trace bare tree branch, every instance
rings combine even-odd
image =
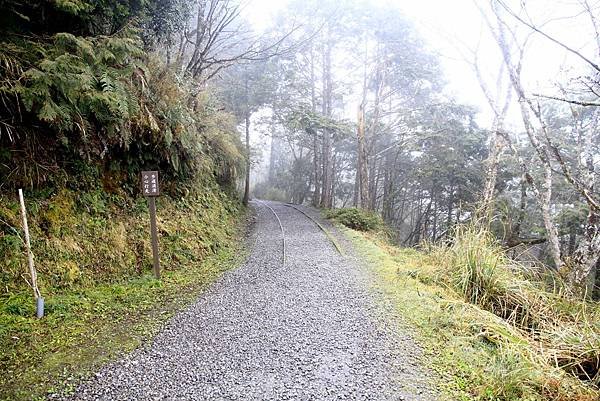
[[[507,6],[503,0],[495,0],[506,12],[518,21],[549,40],[554,43],[571,53],[575,55],[584,61],[597,71],[600,72],[600,65],[595,63],[587,57],[580,52],[546,33],[537,27],[532,23],[525,20],[513,11]]]
[[[600,103],[594,102],[583,101],[552,96],[534,93],[532,93],[532,96],[546,99],[559,101],[571,104],[576,105],[587,107],[593,106],[594,107],[600,107]]]
[[[240,23],[241,7],[232,0],[197,0],[197,13],[195,25],[191,31],[183,32],[177,60],[180,67],[186,55],[186,48],[188,44],[193,47],[183,71],[194,78],[204,82],[218,74],[222,70],[240,61],[262,61],[273,57],[291,52],[298,47],[298,43],[284,46],[284,43],[300,28],[295,25],[286,33],[271,43],[264,45],[264,38],[253,35],[249,29],[245,29]]]

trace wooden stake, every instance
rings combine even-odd
[[[28,257],[28,264],[32,282],[31,283],[34,294],[36,300],[41,297],[39,289],[37,285],[37,275],[34,264],[33,255],[31,248],[29,232],[24,200],[22,188],[18,190],[21,209],[21,213],[23,222],[23,226],[25,235],[25,244],[27,249]]]
[[[150,216],[151,237],[151,241],[153,254],[153,267],[155,278],[160,279],[160,264],[158,246],[158,239],[156,219],[156,208],[155,197],[148,197]]]

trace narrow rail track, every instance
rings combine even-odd
[[[333,236],[320,222],[304,211],[293,204],[287,203],[282,203],[281,205],[294,209],[302,214],[317,226],[325,235],[334,246],[337,251],[341,256],[345,256],[343,250],[339,244]],[[269,205],[264,201],[258,199],[254,199],[257,203],[269,209],[276,219],[279,225],[282,235],[282,267],[285,267],[286,263],[287,255],[287,247],[284,227],[279,216],[275,210]]]
[[[295,204],[285,203],[284,206],[292,208],[296,210],[301,213],[314,223],[314,224],[318,226],[319,228],[327,237],[332,243],[340,255],[344,256],[344,252],[339,244],[330,232],[319,222],[307,213],[302,210],[294,205]]]
[[[285,232],[283,226],[279,217],[273,208],[266,203],[266,202],[256,199],[254,199],[257,203],[261,204],[269,209],[278,221],[279,225],[282,235],[282,267],[285,267],[286,261],[286,243]]]

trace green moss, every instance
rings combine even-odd
[[[240,206],[210,181],[200,190],[180,199],[161,197],[157,200],[162,276],[159,282],[151,276],[151,256],[147,205],[144,199],[114,199],[97,193],[84,197],[94,205],[77,201],[78,194],[64,190],[53,196],[29,200],[30,223],[40,287],[46,302],[46,316],[40,320],[34,319],[35,307],[33,297],[25,279],[26,265],[19,233],[20,226],[3,208],[0,212],[5,223],[0,230],[0,247],[7,251],[1,264],[0,327],[0,399],[30,399],[40,396],[53,389],[68,389],[71,384],[68,377],[84,375],[121,352],[133,349],[154,334],[159,325],[184,305],[197,297],[200,291],[227,269],[237,264]]]
[[[75,197],[73,192],[66,189],[61,189],[58,193],[52,196],[48,201],[43,213],[40,214],[40,226],[43,230],[51,235],[58,236],[69,233],[75,224],[75,215],[74,211],[75,201]]]

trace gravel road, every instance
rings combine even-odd
[[[80,385],[70,400],[437,400],[426,371],[418,366],[420,350],[395,322],[389,311],[370,289],[369,273],[352,253],[340,255],[325,234],[310,220],[298,211],[277,202],[252,202],[257,216],[252,236],[253,250],[244,265],[227,273],[198,298],[196,302],[174,317],[152,341],[124,358],[106,366],[93,377]],[[287,251],[285,266],[282,262],[282,235],[279,223],[266,204],[272,207],[279,217],[285,232]]]

